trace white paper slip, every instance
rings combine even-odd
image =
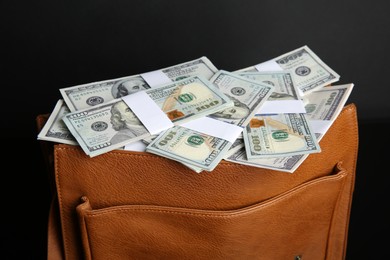
[[[151,135],[159,134],[160,132],[170,128],[174,125],[168,117],[154,101],[150,97],[145,91],[141,91],[133,94],[122,97],[122,99],[130,108],[144,125]]]
[[[265,71],[283,71],[283,69],[277,62],[273,60],[271,60],[255,65],[256,70],[260,72]]]
[[[160,70],[156,70],[154,71],[148,72],[140,74],[140,75],[147,83],[151,88],[164,84],[171,83],[172,81],[167,75]]]
[[[306,113],[305,107],[303,101],[301,100],[287,100],[279,101],[275,100],[273,101],[266,101],[262,107],[257,111],[257,114],[271,114],[290,113]]]
[[[196,131],[212,136],[220,138],[228,141],[232,143],[236,140],[243,130],[243,128],[239,126],[228,123],[218,120],[207,117],[200,118],[180,125],[183,127]]]

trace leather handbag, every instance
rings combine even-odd
[[[116,150],[91,158],[86,155],[79,146],[75,146],[41,141],[44,157],[47,163],[49,175],[52,181],[53,195],[48,224],[48,259],[65,259],[69,260],[88,259],[237,259],[296,260],[300,259],[321,260],[336,260],[345,259],[350,215],[355,179],[358,148],[358,129],[356,107],[353,103],[346,105],[320,142],[321,152],[309,155],[294,173],[281,172],[223,161],[211,172],[196,173],[180,163],[147,152]],[[38,129],[42,128],[49,115],[37,115]]]

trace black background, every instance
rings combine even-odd
[[[50,113],[60,96],[59,88],[147,72],[206,56],[212,61],[217,68],[231,71],[258,64],[305,45],[309,46],[324,62],[341,75],[340,81],[334,84],[354,83],[354,88],[347,103],[356,103],[358,110],[360,139],[358,164],[348,241],[347,259],[382,259],[390,254],[387,249],[389,231],[388,173],[387,158],[389,146],[390,113],[389,86],[389,66],[390,20],[386,1],[340,0],[315,1],[311,0],[291,1],[287,0],[247,1],[159,1],[155,0],[111,1],[100,0],[88,1],[57,1],[0,1],[1,120],[1,130],[3,159],[1,202],[2,211],[0,255],[2,259],[46,259],[46,232],[47,212],[50,194],[45,170],[38,144],[35,117],[39,114]]]

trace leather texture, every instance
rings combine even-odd
[[[222,161],[212,172],[196,173],[177,162],[148,153],[117,150],[90,158],[77,146],[58,144],[51,145],[44,141],[44,153],[48,153],[48,168],[54,178],[53,206],[49,223],[49,245],[48,258],[73,260],[82,259],[278,259],[340,260],[345,258],[349,220],[355,177],[358,146],[358,130],[356,105],[350,104],[345,107],[321,141],[321,153],[309,155],[300,167],[293,173],[280,172]],[[46,115],[37,117],[38,125],[42,126]],[[54,220],[58,213],[58,221]]]

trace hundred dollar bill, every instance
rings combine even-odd
[[[224,158],[228,157],[233,154],[241,148],[244,147],[244,143],[242,133],[240,135],[233,143],[230,147],[228,151],[224,154]]]
[[[291,72],[287,71],[271,71],[267,72],[242,72],[237,74],[261,82],[265,84],[269,84],[275,87],[274,91],[265,103],[256,114],[267,114],[290,113],[305,113],[304,103],[299,95],[292,76]]]
[[[130,143],[152,136],[141,121],[121,97],[94,107],[66,114],[63,119],[69,130],[87,155],[93,157],[101,154],[124,146]],[[173,124],[189,121],[215,112],[233,106],[233,102],[224,94],[207,80],[200,76],[193,76],[175,82],[163,85],[159,87],[148,89],[144,91],[157,105],[167,116],[171,120]],[[160,118],[152,118],[157,121]],[[144,110],[149,110],[146,106]]]
[[[345,104],[353,89],[354,83],[341,85],[327,86],[317,91],[315,91],[304,97],[305,107],[307,111],[306,115],[316,135],[318,141],[319,143],[331,125],[338,116]],[[235,153],[224,159],[231,162],[257,167],[293,173],[303,162],[310,154],[288,156],[284,157],[276,157],[253,159],[248,160],[243,142],[240,149]]]
[[[57,102],[55,107],[47,121],[42,129],[38,135],[38,140],[43,140],[73,145],[79,145],[77,141],[73,136],[65,124],[62,119],[66,114],[70,113],[70,111],[63,100],[61,99],[57,101]],[[123,150],[142,151],[142,145],[146,146],[140,140],[139,143],[132,146],[123,147],[117,149]]]
[[[62,120],[62,117],[66,114],[70,112],[68,108],[62,99],[59,99],[56,104],[47,121],[44,126],[39,133],[37,139],[39,140],[43,140],[61,143],[73,145],[78,145],[76,140],[70,132],[67,127]]]
[[[66,104],[72,112],[79,110],[88,108],[97,105],[143,90],[149,89],[155,86],[145,80],[143,76],[145,74],[138,74],[119,78],[95,82],[60,89],[60,92]],[[207,79],[211,78],[217,70],[217,69],[208,58],[203,56],[197,59],[159,70],[159,73],[162,74],[165,80],[177,81],[190,76],[200,75]]]
[[[159,135],[152,135],[154,136],[147,137],[140,141],[138,142],[142,142],[144,146],[143,150],[141,151],[146,151],[146,147],[151,143],[153,139],[154,139]],[[181,163],[183,164],[194,171],[198,173],[202,172],[203,170],[202,168],[194,166],[190,164],[185,163]],[[131,146],[132,144],[128,145],[127,144],[124,148],[124,150],[133,150],[133,148]]]
[[[321,151],[320,147],[314,133],[309,124],[304,113],[290,113],[288,114],[262,115],[255,115],[243,131],[243,137],[248,160],[249,159],[280,156],[296,155],[300,154],[317,153]]]
[[[178,125],[162,133],[158,136],[146,147],[146,151],[156,154],[181,162],[186,165],[190,165],[201,168],[207,171],[212,171],[223,158],[234,142],[215,135],[212,129],[207,129],[202,131],[182,125]],[[229,125],[238,126],[240,129],[239,134],[262,104],[266,101],[273,91],[274,87],[270,85],[263,84],[224,70],[220,70],[209,80],[234,101],[234,106],[209,115],[208,118],[223,122],[227,125],[225,131],[229,131]],[[210,128],[214,128],[211,124]]]
[[[345,104],[353,89],[354,85],[353,83],[340,85],[327,86],[321,89],[311,93],[303,98],[304,104],[305,102],[306,115],[311,125],[314,129],[314,131],[320,135],[320,140],[327,131],[331,125],[338,116]]]
[[[296,87],[294,84],[293,78],[291,72],[287,71],[280,71],[260,72],[257,71],[253,72],[238,72],[237,74],[248,78],[257,81],[274,86],[275,88],[273,92],[267,101],[295,100],[301,100],[300,96],[298,95]]]
[[[288,70],[293,72],[294,81],[301,94],[299,95],[303,96],[339,80],[341,76],[338,74],[320,59],[308,46],[305,45],[301,47],[265,62],[239,70],[240,71],[253,71],[276,70]]]
[[[256,113],[259,114],[263,114],[288,113],[296,113],[297,111],[304,112],[304,104],[297,92],[291,73],[286,71],[275,71],[263,72],[255,71],[253,72],[237,72],[238,75],[266,84],[268,84],[274,87],[274,90],[265,102]],[[233,143],[229,150],[224,156],[229,156],[233,154],[237,151],[243,146],[243,142],[241,140],[237,140],[237,142]],[[242,139],[242,133],[239,137],[239,139]]]
[[[300,155],[295,155],[283,157],[274,157],[264,158],[252,159],[248,160],[246,152],[244,145],[242,145],[240,149],[233,154],[226,158],[223,158],[227,161],[259,168],[269,169],[274,170],[292,173],[297,169],[301,162],[302,158],[306,158],[308,154]]]

